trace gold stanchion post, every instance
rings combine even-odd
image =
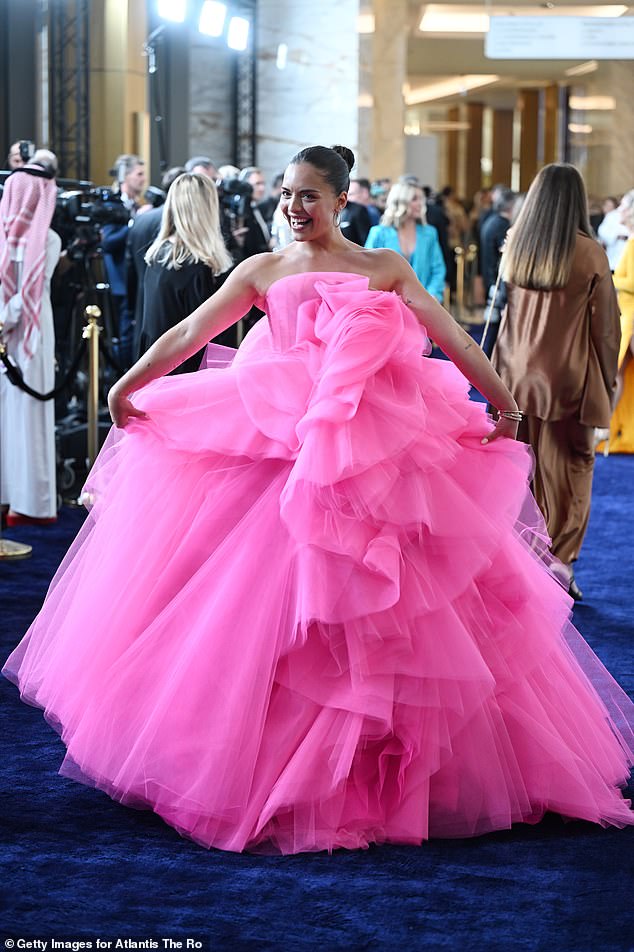
[[[464,249],[458,245],[454,250],[456,265],[456,293],[457,315],[458,319],[462,320],[464,309],[464,274],[465,260]]]
[[[478,248],[475,243],[470,243],[467,248],[466,255],[467,289],[466,298],[467,296],[467,307],[471,310],[474,306],[474,266],[477,256]]]
[[[101,329],[98,323],[102,311],[95,305],[88,305],[85,310],[87,324],[83,331],[83,338],[88,340],[88,367],[89,371],[87,421],[87,464],[89,470],[92,466],[99,452],[98,409],[99,387],[99,337]]]

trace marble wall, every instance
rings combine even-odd
[[[342,144],[358,151],[359,46],[357,28],[359,0],[322,0],[310,4],[293,0],[259,0],[257,30],[257,161],[268,179],[284,169],[290,157],[301,148],[313,144]],[[287,47],[285,65],[278,59],[280,43]]]
[[[186,158],[193,155],[208,155],[217,166],[232,162],[233,137],[232,124],[232,61],[236,54],[228,48],[222,39],[207,38],[192,29],[190,51],[190,92],[189,139]]]

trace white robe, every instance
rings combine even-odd
[[[14,511],[31,517],[44,518],[55,516],[57,511],[55,429],[54,400],[38,401],[8,381],[4,368],[0,363],[0,502]],[[40,331],[30,337],[30,346],[34,356],[28,358],[24,351],[20,325],[5,337],[9,354],[21,369],[25,382],[40,394],[52,390],[55,384],[54,327],[50,295],[50,281],[60,256],[61,241],[58,235],[49,229],[47,237],[44,282],[40,312]]]

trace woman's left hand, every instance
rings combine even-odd
[[[485,445],[500,438],[517,439],[518,422],[504,417],[499,417],[495,424],[494,429],[481,440],[481,444]]]

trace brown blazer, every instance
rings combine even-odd
[[[570,278],[565,288],[551,291],[530,290],[507,284],[508,304],[502,319],[496,345],[491,358],[493,365],[511,391],[521,410],[542,420],[553,421],[573,417],[586,426],[609,427],[616,379],[620,336],[619,310],[615,291],[605,252],[596,241],[579,232],[575,250]]]

